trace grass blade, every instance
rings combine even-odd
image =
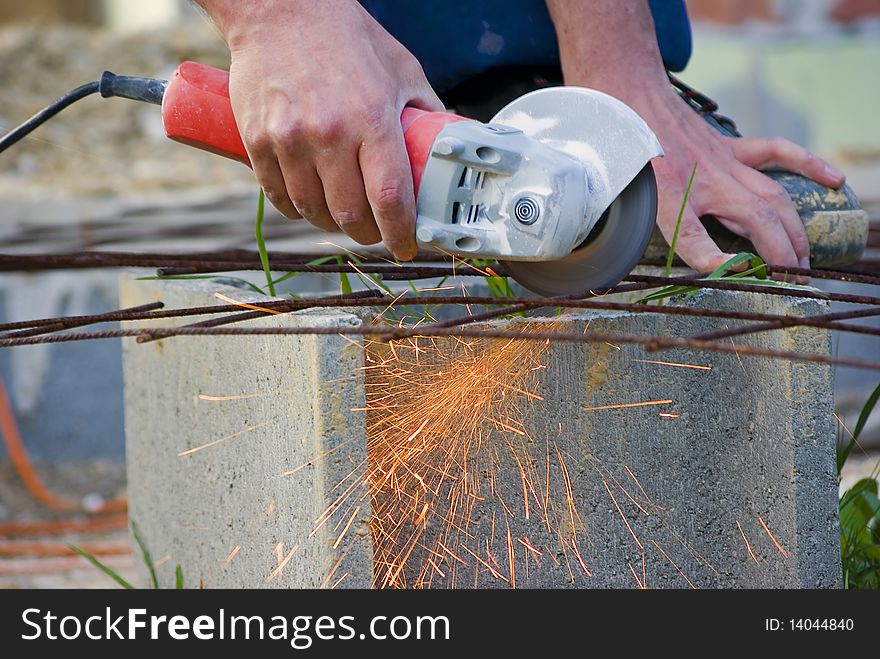
[[[671,243],[668,251],[665,272],[666,276],[669,277],[671,271],[678,239],[682,218],[688,202],[697,169],[697,164],[695,163],[691,173],[689,181],[683,198],[677,219]]]
[[[95,567],[106,574],[124,589],[135,589],[135,587],[121,576],[115,571],[100,561],[92,555],[75,545],[69,544],[69,548],[88,561]]]
[[[256,240],[259,253],[260,259],[267,282],[267,289],[270,296],[276,296],[274,281],[272,280],[269,262],[268,254],[262,230],[265,211],[265,192],[261,189],[259,194],[256,218],[255,229]]]
[[[153,589],[157,589],[159,588],[157,576],[154,563],[144,541],[141,536],[136,522],[132,519],[131,523],[131,527],[134,538],[141,551],[143,561],[147,567],[150,575],[151,587]]]
[[[869,397],[862,409],[851,438],[845,447],[838,452],[837,461],[838,478],[842,469],[852,451],[857,444],[858,438],[880,397],[880,384],[878,384]]]
[[[175,588],[178,590],[184,590],[184,581],[182,569],[180,565],[178,564],[175,571]]]

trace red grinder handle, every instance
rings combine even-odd
[[[235,120],[229,98],[229,73],[223,70],[190,61],[180,64],[167,86],[162,103],[162,116],[166,134],[170,139],[250,165],[250,161]],[[446,124],[466,119],[446,112],[429,112],[407,107],[402,112],[401,121],[414,182],[414,191],[418,189],[429,153],[437,135]]]

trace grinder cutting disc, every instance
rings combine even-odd
[[[559,87],[539,90],[516,99],[498,112],[491,122],[520,129],[528,136],[580,160],[591,175],[586,191],[588,207],[605,210],[576,248],[562,260],[544,261],[528,259],[504,260],[503,265],[511,277],[533,292],[546,295],[569,295],[614,286],[633,269],[643,254],[653,232],[657,214],[658,201],[656,183],[651,159],[662,154],[662,148],[650,128],[633,110],[617,99],[596,90],[573,87]]]
[[[652,234],[657,214],[658,197],[653,166],[648,163],[605,212],[582,244],[562,260],[541,262],[519,261],[502,261],[506,272],[527,289],[542,295],[567,295],[590,291],[596,291],[614,286],[630,273],[644,253]]]

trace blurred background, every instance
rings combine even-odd
[[[105,102],[95,98],[77,104],[0,158],[0,252],[41,253],[90,249],[164,252],[253,247],[253,217],[258,187],[247,167],[166,141],[157,108],[121,100]],[[694,28],[695,53],[682,79],[720,103],[721,113],[733,117],[745,135],[781,135],[804,145],[846,171],[851,184],[872,219],[872,248],[866,254],[861,267],[880,270],[880,131],[880,0],[687,0]],[[105,68],[124,74],[167,77],[184,58],[228,68],[228,53],[220,36],[205,17],[184,0],[0,0],[0,131],[8,130],[69,89],[97,78]],[[0,349],[0,372],[27,451],[48,484],[69,497],[107,500],[124,491],[124,457],[121,367],[118,341]],[[102,312],[116,308],[116,271],[84,271],[31,274],[0,273],[0,323],[27,318]],[[33,501],[14,473],[5,449],[0,445],[0,521],[53,516]],[[880,380],[878,373],[841,368],[836,371],[836,405],[840,418],[851,428],[865,399]],[[271,250],[313,250],[322,237],[303,223],[289,223],[272,214],[265,233]],[[866,473],[877,463],[880,446],[880,414],[875,413],[862,436],[864,449],[853,457],[853,474]],[[880,358],[880,339],[849,334],[833,337],[840,356]],[[0,585],[21,583],[22,569],[5,569],[0,559]],[[828,284],[829,290],[846,291],[846,285]],[[40,585],[36,571],[26,583]],[[46,583],[59,585],[54,571]]]

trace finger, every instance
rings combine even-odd
[[[366,245],[378,243],[383,239],[378,228],[365,192],[362,173],[355,153],[351,153],[349,157],[335,159],[331,162],[319,163],[317,170],[324,187],[327,206],[334,222],[340,229],[358,243]]]
[[[255,155],[251,159],[254,171],[267,199],[281,214],[290,219],[301,219],[301,215],[289,197],[283,175],[279,163],[273,153],[259,156]]]
[[[288,195],[299,214],[311,224],[325,231],[339,231],[335,223],[326,204],[323,185],[312,163],[298,160],[294,157],[282,154],[279,161]]]
[[[828,186],[836,188],[841,186],[846,180],[845,174],[828,163],[799,145],[782,138],[729,138],[728,141],[731,145],[738,160],[745,165],[758,169],[780,168],[797,173]]]
[[[742,185],[772,206],[780,220],[796,255],[799,267],[806,268],[810,267],[809,255],[810,249],[808,237],[803,223],[784,187],[756,170],[745,167],[739,167],[734,170],[734,176]]]
[[[359,153],[359,158],[366,194],[383,241],[387,248],[400,260],[413,259],[417,251],[415,236],[415,200],[413,190],[412,175],[403,137],[398,118],[394,115],[387,123],[387,128],[378,130],[363,143]]]
[[[773,206],[765,200],[731,178],[726,184],[724,196],[714,200],[713,206],[706,211],[715,216],[723,223],[736,232],[749,238],[758,253],[767,263],[798,268],[798,258],[781,218]]]
[[[676,243],[676,253],[693,269],[698,272],[712,272],[734,255],[722,252],[710,237],[692,208],[688,205],[681,215]],[[664,220],[658,223],[667,243],[671,245],[673,241],[680,208],[671,209],[672,203],[667,204],[661,203],[660,216]]]

